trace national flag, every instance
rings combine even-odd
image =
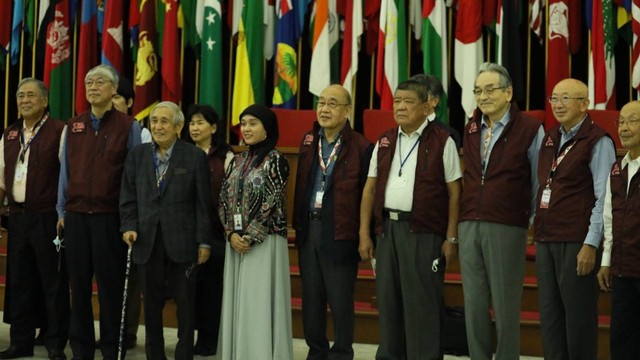
[[[422,22],[423,4],[423,0],[409,0],[409,22],[413,30],[415,40],[420,40],[422,37]]]
[[[20,36],[22,29],[24,11],[23,4],[24,6],[23,0],[15,0],[14,4],[11,35],[10,56],[10,61],[12,65],[17,64],[19,56],[20,50]]]
[[[51,0],[39,0],[38,21],[38,38],[46,37],[46,28],[45,24],[48,24],[47,18],[50,19],[53,17],[53,7],[50,6]]]
[[[537,37],[542,46],[543,38],[541,31],[542,17],[542,12],[544,5],[543,0],[529,0],[529,26],[531,30]]]
[[[548,6],[547,47],[546,95],[551,95],[556,84],[563,79],[570,77],[570,33],[569,26],[570,12],[568,0],[550,0]],[[545,129],[553,128],[558,123],[553,114],[550,104],[546,101],[546,106]]]
[[[219,0],[203,0],[204,4],[198,4],[203,11],[197,22],[201,41],[201,65],[199,83],[199,103],[211,105],[216,111],[220,115],[224,114],[223,88],[222,43],[222,27],[223,21],[221,16],[222,8]]]
[[[365,50],[368,55],[372,55],[377,48],[378,43],[380,14],[381,6],[381,0],[368,0],[364,2],[363,14],[367,24],[365,32],[365,44],[366,42]]]
[[[264,56],[266,60],[272,60],[274,53],[274,48],[273,44],[275,43],[275,0],[263,0],[263,8],[264,36],[263,44],[264,48]]]
[[[54,18],[47,24],[46,35],[44,81],[49,90],[49,105],[52,118],[67,120],[72,116],[72,109],[71,88],[69,80],[71,77],[71,45],[69,15],[69,0],[59,0],[52,3]]]
[[[204,13],[204,0],[193,0],[191,1],[183,1],[181,4],[183,10],[185,23],[183,29],[185,41],[185,46],[188,46],[196,50],[199,50],[202,32],[202,24]]]
[[[129,12],[128,27],[130,38],[130,46],[132,55],[132,59],[134,63],[136,63],[138,47],[139,32],[140,18],[140,10],[138,0],[130,0]]]
[[[632,86],[640,91],[640,0],[633,0],[632,7],[632,29],[633,35],[632,58]]]
[[[0,56],[4,58],[5,54],[9,52],[10,43],[11,43],[12,26],[12,22],[11,1],[2,1],[0,4],[0,49],[3,51],[0,51]]]
[[[274,91],[272,101],[273,106],[290,109],[295,109],[299,83],[298,78],[297,43],[301,30],[298,26],[297,11],[297,7],[302,2],[294,0],[277,0],[276,7],[277,19],[275,25],[276,32],[275,37],[276,56],[274,68],[275,72],[274,77]]]
[[[353,81],[358,69],[359,40],[363,32],[363,7],[362,0],[346,0],[346,5],[345,28],[343,36],[341,70],[341,85],[350,93],[352,97],[355,96],[353,86]]]
[[[26,43],[29,46],[31,46],[36,37],[35,30],[35,25],[36,21],[35,16],[35,0],[24,0],[24,28]]]
[[[482,34],[482,20],[481,3],[475,0],[459,0],[456,26],[455,33],[455,62],[454,66],[455,78],[462,90],[461,99],[461,104],[468,119],[471,118],[477,105],[473,91],[475,83],[475,78],[478,70],[483,61]]]
[[[134,85],[136,100],[134,103],[133,112],[137,120],[142,120],[148,116],[151,110],[158,103],[160,88],[160,80],[158,72],[158,60],[156,50],[156,29],[155,25],[156,18],[154,2],[150,1],[141,1],[139,11],[140,15],[139,26],[138,49]]]
[[[339,36],[336,6],[336,0],[317,0],[315,7],[315,16],[312,14],[313,22],[313,35],[312,50],[311,67],[309,79],[309,91],[313,94],[317,96],[328,86],[338,81],[339,75],[339,69],[337,65],[339,62],[339,56],[337,44]]]
[[[591,42],[591,52],[589,60],[589,94],[590,106],[596,109],[615,109],[615,97],[614,93],[615,77],[615,62],[614,51],[616,27],[613,17],[613,10],[611,0],[593,0],[592,11]]]
[[[440,120],[447,123],[447,99],[448,83],[447,40],[447,28],[445,0],[424,0],[422,8],[422,35],[421,44],[423,55],[423,70],[425,74],[430,74],[436,76],[442,83],[444,91],[440,99],[437,111],[437,115]]]
[[[383,0],[381,4],[378,44],[378,50],[376,66],[376,90],[381,99],[380,108],[384,110],[392,109],[393,105],[393,95],[396,90],[397,86],[408,78],[407,59],[407,50],[406,21],[404,0]]]
[[[263,29],[263,2],[254,0],[235,0],[234,5],[242,1],[238,11],[233,15],[239,18],[233,21],[238,23],[238,41],[237,45],[232,110],[232,126],[239,124],[239,115],[246,107],[255,103],[264,104],[263,81],[264,83],[264,59],[263,42],[264,38]]]
[[[124,37],[123,0],[107,0],[105,7],[104,25],[102,33],[102,63],[111,66],[120,74],[124,74],[124,55],[123,51]]]
[[[77,49],[78,55],[76,83],[76,91],[75,108],[76,114],[80,114],[89,110],[89,105],[86,99],[85,81],[85,76],[89,70],[98,64],[97,41],[97,6],[95,1],[91,0],[87,1],[85,0],[82,4],[81,20],[79,40]]]
[[[180,43],[178,27],[178,4],[177,0],[165,0],[165,17],[163,41],[162,66],[161,70],[162,76],[162,100],[173,102],[177,104],[181,102],[182,91],[180,63]]]
[[[525,80],[523,72],[521,45],[521,40],[519,31],[520,19],[520,15],[519,1],[515,0],[498,0],[497,14],[496,19],[496,62],[506,68],[510,75],[512,82],[514,100],[519,101],[524,100],[525,94]]]

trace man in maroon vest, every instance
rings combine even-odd
[[[104,359],[116,359],[117,353],[126,257],[126,245],[121,241],[119,215],[118,211],[120,187],[125,159],[129,149],[140,144],[140,127],[132,117],[113,109],[112,99],[118,86],[118,76],[113,68],[100,64],[85,75],[86,97],[91,107],[89,111],[70,120],[67,127],[60,172],[57,209],[59,231],[65,230],[66,255],[72,295],[71,324],[69,338],[74,357],[80,359],[94,359],[95,339],[91,298],[92,280],[94,273],[98,288],[98,297],[100,309],[100,346]]]
[[[35,329],[41,320],[36,317],[42,312],[47,325],[44,340],[50,359],[65,359],[64,350],[68,338],[69,322],[69,292],[67,272],[62,260],[61,248],[55,245],[57,215],[55,209],[57,194],[57,180],[60,169],[60,153],[64,123],[50,118],[45,111],[48,103],[48,91],[43,82],[32,78],[26,78],[19,83],[16,96],[18,109],[23,117],[6,129],[0,144],[0,199],[8,198],[7,216],[9,214],[8,239],[8,284],[10,288],[9,305],[4,311],[9,311],[11,345],[7,350],[0,352],[0,359],[10,359],[33,355]],[[44,304],[44,312],[36,308],[40,304]]]
[[[441,341],[444,307],[444,277],[445,265],[454,262],[457,256],[457,226],[461,171],[458,153],[448,131],[434,124],[434,109],[437,101],[421,82],[408,80],[399,85],[394,95],[394,117],[398,126],[381,135],[373,151],[368,177],[362,196],[359,251],[362,260],[374,258],[374,250],[370,232],[373,214],[377,242],[376,291],[379,311],[380,331],[380,345],[375,359],[441,359],[443,355]]]
[[[294,219],[302,285],[304,337],[310,350],[306,359],[353,359],[354,302],[353,297],[359,262],[358,241],[360,201],[373,146],[362,134],[353,131],[348,121],[351,108],[351,97],[347,90],[339,85],[331,85],[321,92],[317,106],[317,119],[312,130],[305,134],[300,146],[294,207]],[[327,302],[333,314],[335,340],[330,349],[326,334],[326,316]]]
[[[598,316],[597,303],[598,290],[595,267],[596,255],[603,233],[602,213],[606,181],[611,165],[615,160],[615,148],[612,140],[604,130],[595,124],[587,114],[588,101],[588,87],[576,79],[564,79],[555,86],[549,100],[555,117],[560,124],[550,129],[542,142],[539,158],[538,173],[537,209],[534,223],[536,247],[536,263],[542,339],[545,359],[597,359]]]
[[[635,359],[640,358],[640,188],[640,176],[638,172],[640,165],[640,101],[632,101],[621,109],[618,124],[618,133],[623,147],[629,151],[621,161],[616,161],[612,166],[606,188],[603,217],[604,221],[604,248],[598,280],[603,291],[612,291],[611,304],[610,346],[612,360]]]
[[[496,318],[497,342],[496,359],[517,359],[519,355],[520,305],[524,272],[527,230],[532,219],[535,200],[536,180],[539,149],[544,133],[539,121],[520,113],[516,103],[511,103],[513,92],[510,76],[505,68],[497,64],[485,63],[480,67],[475,83],[474,92],[479,108],[465,128],[463,143],[465,165],[459,223],[461,269],[464,294],[466,326],[471,359],[486,360],[493,358],[493,329],[490,312],[491,306]]]

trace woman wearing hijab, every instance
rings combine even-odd
[[[212,223],[214,230],[214,239],[211,251],[211,259],[202,265],[197,274],[192,274],[199,280],[196,284],[195,327],[198,335],[194,350],[194,355],[211,356],[216,355],[222,302],[224,259],[225,255],[226,237],[224,228],[216,211],[212,215]],[[219,194],[225,176],[225,172],[233,156],[232,148],[226,143],[224,129],[218,115],[210,105],[192,105],[189,109],[189,134],[194,143],[207,154],[211,171],[212,208],[217,210],[219,206]]]
[[[291,306],[285,201],[286,185],[289,173],[289,166],[284,156],[275,149],[278,138],[278,126],[275,114],[267,107],[254,103],[240,114],[241,133],[249,149],[235,156],[227,171],[220,195],[220,217],[227,233],[228,244],[225,258],[223,304],[218,351],[218,358],[224,360],[249,359],[255,360],[270,359],[293,360],[291,320]]]

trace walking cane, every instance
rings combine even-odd
[[[132,245],[129,245],[127,253],[126,269],[125,276],[124,288],[122,306],[120,325],[119,339],[118,348],[118,360],[124,359],[123,353],[124,345],[124,336],[126,324],[126,313],[128,293],[128,285],[131,265],[131,261]],[[131,244],[132,237],[131,235],[129,238]]]

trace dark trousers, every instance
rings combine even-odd
[[[211,351],[215,353],[217,349],[221,313],[224,272],[224,252],[221,254],[214,254],[212,248],[212,254],[208,261],[200,266],[198,278],[195,291],[195,328],[198,332],[197,345],[206,351]]]
[[[598,271],[598,265],[590,274],[583,276],[577,276],[577,255],[583,245],[582,243],[545,243],[537,242],[536,247],[536,271],[538,279],[538,292],[540,312],[540,321],[543,344],[544,358],[552,360],[588,360],[597,358],[598,317],[597,300],[599,290],[596,275]],[[596,264],[600,264],[599,255]]]
[[[69,323],[69,288],[66,267],[62,258],[64,251],[57,253],[53,240],[56,236],[57,213],[53,211],[44,213],[27,213],[13,212],[9,218],[8,251],[7,255],[10,280],[11,294],[10,301],[11,343],[21,348],[33,348],[35,329],[43,320],[37,318],[39,304],[44,304],[44,316],[48,325],[44,336],[45,346],[50,350],[63,350],[68,339]]]
[[[162,360],[167,359],[164,351],[163,322],[162,314],[165,301],[166,289],[166,279],[172,288],[173,297],[177,305],[178,333],[178,341],[175,351],[175,360],[193,360],[194,332],[195,282],[186,278],[185,272],[191,263],[174,263],[166,253],[160,229],[159,228],[157,234],[150,257],[145,264],[139,264],[138,267],[142,288],[144,308],[144,315],[146,330],[146,353],[147,359],[156,360]]]
[[[384,227],[384,236],[378,239],[376,253],[377,262],[376,275],[376,291],[379,311],[380,333],[380,344],[376,356],[376,360],[421,360],[442,359],[443,355],[441,341],[444,317],[444,266],[440,266],[436,272],[432,271],[432,262],[440,257],[444,237],[433,234],[411,232],[408,221],[397,221],[386,219]]]
[[[309,224],[309,237],[300,247],[298,252],[302,285],[302,305],[303,327],[306,342],[310,349],[307,359],[353,359],[354,304],[353,297],[358,265],[355,261],[341,263],[332,261],[328,256],[321,251],[322,243],[322,222],[318,220],[311,220]],[[326,336],[327,320],[327,302],[331,308],[334,324],[335,341],[331,349]]]
[[[126,245],[122,240],[119,230],[119,213],[88,214],[72,212],[67,212],[65,216],[65,250],[72,295],[71,318],[69,338],[74,357],[85,359],[93,359],[95,350],[95,339],[92,304],[92,279],[94,275],[98,288],[101,351],[104,359],[116,359],[117,355],[126,263]]]
[[[636,359],[640,358],[640,278],[631,278],[612,276],[612,284],[610,342],[611,350],[611,360],[617,360]]]

